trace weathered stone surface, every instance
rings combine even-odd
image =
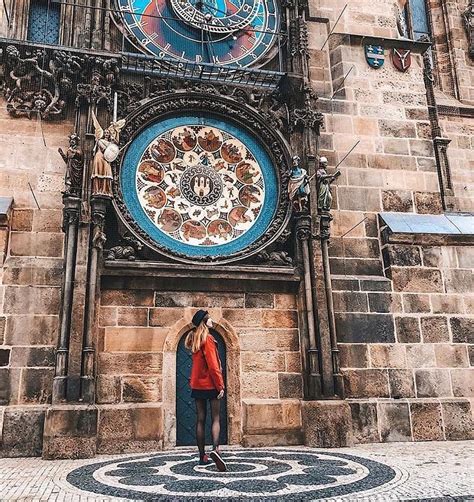
[[[395,291],[408,292],[443,292],[443,284],[440,270],[413,268],[404,268],[392,267],[392,278]]]
[[[253,434],[274,433],[279,431],[292,430],[301,430],[302,423],[301,414],[301,402],[298,400],[292,400],[278,401],[261,399],[249,400],[243,400],[243,429],[245,434]]]
[[[436,343],[449,342],[449,333],[447,321],[447,317],[436,316],[438,317],[421,317],[421,327],[423,339],[424,343]]]
[[[435,247],[430,246],[422,248],[423,254],[423,262],[424,266],[428,267],[441,268],[456,268],[457,264],[456,253],[455,248],[445,246],[441,247],[437,246]]]
[[[402,295],[404,313],[429,313],[431,309],[430,300],[430,295],[406,293]]]
[[[161,378],[154,376],[126,376],[122,378],[122,398],[124,402],[157,402],[161,400]]]
[[[441,404],[437,402],[421,402],[417,403],[413,402],[410,405],[413,436],[414,441],[439,441],[444,439],[442,419]]]
[[[472,269],[467,270],[460,269],[443,270],[443,272],[446,291],[447,293],[470,294],[474,291],[474,274]]]
[[[397,344],[373,344],[369,346],[371,366],[375,368],[402,368],[406,366],[405,346]]]
[[[302,367],[301,356],[300,352],[285,352],[285,371],[291,373],[300,373],[301,375]]]
[[[121,392],[120,377],[115,375],[98,375],[96,382],[96,394],[97,403],[102,404],[106,404],[117,403],[121,401]]]
[[[416,390],[417,396],[422,398],[429,397],[447,397],[452,396],[449,374],[449,370],[435,369],[423,369],[415,371]]]
[[[344,292],[334,292],[333,295],[334,306],[335,312],[367,312],[368,310],[367,293],[362,293],[346,291]]]
[[[446,402],[442,402],[442,409],[445,432],[445,436],[447,440],[463,440],[474,439],[474,421],[471,408],[470,401]]]
[[[0,368],[0,405],[5,405],[9,404],[10,400],[11,392],[11,370],[8,368]]]
[[[101,306],[99,309],[99,326],[103,327],[110,326],[117,326],[117,321],[118,309],[117,307]]]
[[[345,313],[335,315],[337,335],[339,342],[346,343],[389,343],[395,341],[394,332],[394,327],[393,316],[386,314],[353,314]]]
[[[118,307],[117,312],[117,322],[118,326],[148,326],[148,309],[141,307]]]
[[[415,345],[409,345],[406,347],[407,367],[410,368],[420,368],[435,367],[436,365],[435,354],[433,345],[423,344],[417,344]]]
[[[381,313],[402,312],[402,307],[401,296],[397,294],[393,293],[368,293],[369,307],[369,311],[377,313]]]
[[[157,307],[205,307],[210,308],[214,307],[231,308],[244,308],[244,294],[228,292],[217,294],[210,294],[187,292],[168,292],[156,291],[155,294],[154,305]]]
[[[402,403],[378,402],[378,416],[381,439],[383,442],[404,441],[412,441],[411,433],[409,411],[408,403]]]
[[[401,138],[416,138],[416,131],[414,126],[412,123],[403,121],[380,119],[379,124],[380,132],[382,136],[387,136]]]
[[[298,327],[298,316],[296,311],[290,310],[262,310],[262,327],[269,328],[294,328]]]
[[[339,352],[340,364],[341,368],[364,368],[368,367],[368,346],[365,344],[338,344]]]
[[[296,309],[296,298],[294,294],[293,294],[278,293],[274,295],[274,304],[275,308],[280,309]]]
[[[132,327],[105,327],[104,349],[109,352],[150,352],[162,350],[163,346],[168,330],[164,328]]]
[[[374,402],[370,402],[350,401],[349,404],[351,409],[352,421],[352,430],[355,444],[363,443],[380,442],[377,422],[377,404]]]
[[[430,295],[431,300],[432,310],[434,314],[463,313],[464,309],[462,297],[457,295],[450,295],[445,294],[441,295]]]
[[[269,350],[296,351],[299,350],[299,334],[297,329],[274,329],[262,330],[249,328],[240,330],[241,351],[259,351],[261,352]]]
[[[162,370],[162,364],[163,358],[162,353],[132,352],[130,353],[110,353],[104,352],[99,354],[98,358],[99,366],[99,374],[160,374]]]
[[[390,396],[387,370],[381,369],[361,369],[359,370],[343,370],[344,385],[345,393],[347,398],[358,398],[381,397],[388,397]]]
[[[278,373],[270,372],[251,372],[249,373],[243,373],[241,377],[241,387],[242,397],[247,399],[251,398],[268,399],[275,399],[279,397],[279,384]]]
[[[44,315],[49,314],[58,314],[60,301],[60,288],[52,287],[40,287],[18,286],[7,286],[5,289],[5,295],[4,312],[10,314],[40,314]]]
[[[396,317],[395,319],[397,334],[397,338],[398,342],[403,343],[416,343],[421,341],[419,319],[418,317]]]
[[[29,407],[25,408],[7,408],[4,413],[3,420],[3,428],[1,448],[0,452],[2,456],[8,457],[35,456],[40,456],[42,451],[45,410],[41,408]]]
[[[34,257],[35,258],[18,258],[10,257],[6,263],[4,268],[3,283],[11,285],[23,285],[30,286],[34,285],[45,286],[61,286],[63,273],[63,260],[60,258],[55,259]]]
[[[49,367],[54,366],[55,358],[55,351],[54,347],[12,347],[11,366],[14,367]]]
[[[147,451],[162,448],[163,430],[162,408],[158,405],[148,406],[139,406],[127,407],[122,405],[114,407],[99,407],[99,412],[97,446],[97,453],[117,453]]]
[[[449,368],[468,367],[469,363],[467,349],[467,345],[459,345],[437,344],[435,346],[436,366],[443,368]]]
[[[413,200],[411,191],[401,190],[384,190],[382,193],[382,205],[384,211],[409,212],[413,212]]]
[[[420,250],[417,246],[397,244],[391,244],[384,247],[383,250],[384,261],[385,267],[394,266],[406,267],[421,266],[422,263]]]
[[[272,294],[256,293],[245,293],[245,308],[274,308],[274,297]]]
[[[63,233],[39,232],[11,232],[10,241],[10,252],[12,256],[38,256],[61,257],[63,253]]]
[[[11,315],[7,319],[5,334],[5,343],[9,345],[55,345],[57,342],[58,328],[58,317],[55,315]]]
[[[352,422],[351,409],[348,403],[344,401],[302,401],[302,416],[304,440],[304,445],[312,447],[338,447],[351,446],[353,443]]]
[[[474,397],[474,368],[467,369],[455,369],[451,370],[451,378],[453,393],[454,397]]]
[[[454,343],[467,343],[474,344],[474,318],[452,317],[450,321],[451,328],[453,340]]]
[[[101,290],[101,305],[108,306],[154,306],[154,293],[150,290]]]
[[[279,395],[280,399],[297,399],[302,397],[303,392],[302,383],[302,379],[301,374],[283,373],[278,373],[279,389]]]
[[[380,259],[352,258],[330,258],[330,267],[332,274],[339,275],[350,275],[381,276],[383,273],[383,267]]]
[[[241,352],[241,359],[242,371],[247,372],[258,371],[269,372],[273,371],[277,372],[281,372],[285,371],[285,354],[282,352],[271,351],[273,352]]]
[[[52,382],[54,374],[54,368],[26,368],[22,370],[21,386],[20,387],[19,402],[24,403],[45,404],[51,402],[52,388]]]
[[[360,279],[360,289],[363,291],[370,291],[374,292],[379,291],[391,291],[392,287],[391,286],[391,281],[385,278],[375,278],[371,279]],[[347,288],[350,289],[352,288]]]
[[[439,193],[431,192],[414,192],[416,212],[423,214],[438,214],[443,212],[441,199]]]
[[[404,398],[415,397],[414,380],[413,371],[405,369],[389,369],[388,372],[390,391],[390,396],[395,399]]]
[[[8,366],[10,361],[10,349],[0,349],[0,367],[3,366]]]
[[[358,187],[339,187],[337,192],[338,196],[339,209],[357,211],[357,210],[364,211],[372,211],[376,212],[381,210],[381,206],[379,190],[377,189]]]

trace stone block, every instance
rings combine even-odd
[[[5,366],[9,366],[10,362],[10,355],[11,349],[0,349],[0,367]]]
[[[280,399],[298,399],[302,398],[303,390],[303,386],[302,377],[300,373],[278,373],[279,389],[279,395]]]
[[[341,368],[368,368],[368,346],[365,344],[338,344],[340,364]]]
[[[421,369],[415,371],[416,392],[418,398],[439,397],[448,397],[452,396],[449,371],[444,369]]]
[[[301,373],[302,369],[301,355],[300,352],[285,352],[285,371],[292,373]]]
[[[253,372],[257,371],[270,372],[274,371],[277,372],[281,372],[285,371],[285,353],[274,351],[269,352],[241,352],[241,367],[243,372]]]
[[[163,434],[163,424],[162,409],[160,405],[146,406],[142,406],[132,405],[134,407],[120,406],[99,407],[99,412],[97,446],[97,454],[104,454],[129,453],[133,452],[150,451],[162,448]]]
[[[3,344],[5,340],[6,323],[6,319],[4,316],[0,316],[0,344]]]
[[[451,317],[450,322],[453,340],[454,343],[465,343],[474,344],[474,318],[460,317]]]
[[[283,432],[274,431],[269,434],[248,434],[244,432],[242,439],[242,446],[249,448],[259,448],[279,446],[294,446],[303,444],[303,437],[301,429],[296,429]]]
[[[423,317],[420,319],[421,323],[421,327],[423,339],[424,343],[436,343],[449,342],[450,337],[448,328],[447,319],[446,317],[437,316],[435,317]]]
[[[2,441],[0,450],[1,456],[8,457],[27,457],[40,456],[42,452],[45,410],[33,407],[25,408],[6,408],[4,412],[3,421]]]
[[[370,311],[376,313],[381,313],[402,312],[402,305],[401,296],[397,294],[391,293],[368,293],[369,307]]]
[[[143,307],[118,307],[117,312],[117,322],[118,326],[148,326],[148,309]]]
[[[406,367],[406,363],[405,346],[397,344],[373,344],[369,346],[371,366],[375,368],[402,368]]]
[[[18,286],[5,286],[5,295],[4,312],[8,314],[58,314],[60,301],[60,288],[52,287],[40,287]]]
[[[418,344],[414,345],[408,345],[406,348],[407,368],[421,368],[434,367],[436,366],[436,362],[434,350],[434,346],[426,344]]]
[[[418,157],[416,160],[418,168],[420,171],[429,172],[436,172],[437,170],[436,160],[433,158],[428,158]]]
[[[453,393],[454,397],[465,397],[474,398],[474,368],[467,368],[465,369],[455,369],[451,370],[451,378]]]
[[[168,327],[173,325],[180,319],[185,316],[185,309],[177,307],[176,308],[170,307],[171,308],[163,307],[158,307],[156,308],[149,308],[149,326]]]
[[[151,290],[101,290],[101,305],[108,306],[154,306],[154,292]]]
[[[118,311],[116,307],[101,306],[99,310],[99,326],[103,327],[110,326],[117,326],[117,319]]]
[[[98,360],[99,374],[160,374],[162,370],[162,365],[163,357],[162,353],[133,352],[127,353],[113,353],[103,352],[98,354]]]
[[[389,343],[395,341],[394,330],[394,325],[393,316],[386,314],[362,314],[340,313],[335,315],[337,336],[340,343]]]
[[[412,156],[423,157],[434,157],[433,143],[432,141],[423,139],[417,140],[410,140],[410,152]]]
[[[442,409],[446,440],[470,440],[474,439],[474,421],[470,403],[467,401],[449,401],[441,403]]]
[[[410,424],[409,408],[408,403],[402,402],[397,403],[385,402],[378,402],[378,418],[381,438],[382,442],[412,441],[412,438]]]
[[[11,370],[8,368],[0,368],[0,405],[7,405],[9,404],[12,392],[11,378],[12,374]]]
[[[444,270],[443,273],[446,291],[447,293],[468,294],[472,294],[474,291],[474,275],[472,269],[466,270],[462,269],[458,269],[454,270],[450,269],[448,270]]]
[[[382,190],[382,207],[384,211],[405,212],[413,212],[413,203],[412,192],[404,190]]]
[[[24,404],[28,403],[35,404],[46,404],[51,402],[52,392],[52,384],[54,373],[54,368],[26,368],[22,370],[22,374],[20,387],[19,402]]]
[[[401,155],[410,155],[409,148],[409,143],[407,139],[383,138],[383,143],[384,153],[390,154]]]
[[[263,309],[223,309],[222,313],[222,317],[228,321],[232,326],[237,327],[259,327],[263,326]],[[281,312],[292,312],[290,311],[278,311]],[[278,327],[286,327],[284,326],[275,326]]]
[[[428,267],[441,268],[456,268],[457,264],[456,253],[455,248],[443,246],[444,247],[433,247],[423,247],[423,262],[424,266]]]
[[[247,328],[240,330],[241,351],[257,351],[262,352],[270,350],[293,351],[299,350],[299,334],[297,329],[271,329],[266,330]]]
[[[414,245],[390,244],[383,249],[384,261],[385,267],[393,266],[408,267],[421,266],[422,264],[420,249]]]
[[[275,399],[279,397],[279,384],[278,373],[271,372],[250,372],[241,374],[241,390],[243,398]]]
[[[415,397],[414,380],[413,371],[405,369],[389,369],[388,374],[390,390],[390,396],[395,399]]]
[[[412,425],[413,437],[414,441],[440,441],[444,439],[442,419],[441,404],[438,402],[421,402],[419,403],[410,403],[410,408]]]
[[[121,393],[120,376],[111,375],[113,376],[105,375],[98,375],[96,381],[97,403],[101,404],[105,404],[118,403],[121,401]]]
[[[348,403],[344,401],[303,401],[301,410],[302,414],[302,418],[304,441],[305,446],[328,448],[352,446],[354,441],[352,430],[352,422],[351,409]]]
[[[383,269],[381,260],[377,259],[355,258],[330,258],[330,269],[332,274],[337,275],[352,275],[357,276],[361,275],[372,276],[379,276],[383,275]]]
[[[407,293],[402,295],[402,300],[403,304],[404,312],[409,313],[429,313],[431,310],[430,300],[430,296],[425,294],[415,294]]]
[[[356,292],[360,290],[359,279],[352,279],[337,277],[332,276],[332,290],[337,292],[343,291]]]
[[[54,347],[12,347],[11,367],[52,367],[55,363],[55,351]]]
[[[161,351],[168,331],[166,328],[130,327],[105,327],[105,331],[104,350],[110,352],[148,352]]]
[[[56,209],[41,209],[43,210],[34,211],[33,221],[33,225],[32,230],[35,232],[49,232],[60,233],[62,229],[63,214],[62,210]]]
[[[230,308],[244,308],[244,293],[234,293],[226,292],[218,294],[183,292],[162,292],[157,291],[155,294],[155,307],[192,307],[211,308],[215,307]]]
[[[11,285],[22,285],[31,286],[35,285],[44,286],[56,286],[60,287],[62,283],[63,269],[63,259],[41,258],[36,257],[34,258],[20,258],[10,257],[4,269],[3,283]]]
[[[359,398],[382,397],[389,397],[390,393],[389,391],[388,376],[387,370],[383,369],[359,369],[355,370],[344,370],[342,371],[344,382],[344,387],[346,398]]]
[[[386,154],[384,155],[376,154],[374,155],[368,155],[368,166],[373,169],[381,170],[394,171],[415,171],[417,167],[415,158],[408,156],[392,155]]]
[[[360,279],[360,288],[362,291],[379,292],[384,292],[391,291],[391,281],[385,278],[375,278],[371,279]]]
[[[278,309],[290,309],[288,310],[296,309],[297,305],[296,298],[297,297],[293,294],[277,293],[274,296],[274,307]]]
[[[274,308],[274,298],[273,294],[255,293],[245,293],[245,308]]]
[[[360,444],[376,442],[380,441],[378,429],[377,414],[377,404],[373,402],[350,401],[349,404],[351,409],[353,438],[355,444]]]
[[[34,212],[32,209],[14,208],[12,217],[11,230],[16,231],[27,231],[27,232],[32,230],[33,220],[33,216]]]
[[[57,341],[59,320],[56,315],[12,315],[7,318],[5,333],[5,343],[9,345],[56,345]]]
[[[337,187],[338,204],[338,208],[343,210],[362,211],[372,211],[376,212],[381,210],[380,193],[379,189],[358,187]]]
[[[439,214],[443,211],[441,199],[440,194],[435,192],[416,192],[414,193],[416,212],[420,214]]]
[[[126,376],[122,378],[122,400],[125,402],[157,402],[161,400],[162,391],[161,386],[161,378],[154,376]]]
[[[408,292],[434,292],[432,293],[443,292],[443,284],[440,270],[415,268],[404,268],[392,267],[392,278],[395,291]]]
[[[296,311],[292,310],[262,310],[262,326],[265,328],[298,328],[298,316]]]
[[[473,267],[474,259],[474,247],[472,246],[469,247],[465,246],[459,246],[454,249],[457,256],[459,268],[463,268],[468,269]]]
[[[453,368],[468,367],[469,363],[467,347],[466,345],[458,345],[440,344],[434,345],[436,360],[436,365],[441,368]]]
[[[10,239],[10,252],[12,256],[38,256],[61,257],[63,253],[63,233],[38,232],[11,232]]]
[[[395,324],[397,328],[397,341],[400,343],[417,343],[421,341],[420,332],[420,322],[418,317],[395,317]]]
[[[267,433],[272,434],[279,431],[294,430],[301,430],[302,423],[301,412],[301,402],[298,400],[291,400],[279,401],[260,399],[253,400],[243,400],[243,429],[245,434],[263,434]]]
[[[346,292],[334,292],[333,295],[334,306],[335,312],[367,312],[368,310],[367,293],[350,292],[344,291]]]
[[[402,138],[416,138],[416,131],[414,123],[410,122],[393,120],[389,120],[381,119],[379,122],[380,135],[384,136]]]
[[[333,239],[329,249],[329,253],[331,257],[366,258],[379,259],[380,253],[379,243],[378,239],[351,237],[346,236],[344,239]]]
[[[458,295],[450,295],[444,294],[442,295],[430,295],[431,299],[432,310],[434,314],[463,313],[464,309],[462,299],[462,297]]]

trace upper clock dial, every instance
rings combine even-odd
[[[268,51],[275,41],[279,24],[279,11],[275,0],[118,0],[125,25],[143,47],[159,57],[176,58],[185,61],[232,65],[244,67],[254,64]]]

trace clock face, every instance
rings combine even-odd
[[[245,67],[256,63],[271,47],[276,39],[279,22],[279,11],[275,0],[118,0],[124,23],[130,33],[137,39],[138,43],[160,58],[174,58],[184,61],[231,65]]]
[[[156,243],[170,251],[190,256],[223,256],[240,252],[264,234],[273,218],[278,200],[278,182],[269,155],[259,142],[238,126],[218,118],[192,115],[161,120],[144,131],[132,142],[123,160],[120,177],[123,199],[133,219]]]

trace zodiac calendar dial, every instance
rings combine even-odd
[[[128,31],[140,45],[153,54],[161,58],[172,58],[184,61],[231,65],[245,67],[254,64],[263,57],[274,44],[279,27],[280,17],[277,0],[118,0],[119,6],[124,24]]]
[[[141,133],[132,143],[125,156],[121,172],[121,183],[124,200],[134,220],[156,242],[170,251],[191,256],[218,256],[238,252],[248,246],[262,235],[270,223],[276,208],[278,188],[277,178],[266,150],[248,133],[239,127],[214,117],[182,116],[176,118],[162,120]]]

